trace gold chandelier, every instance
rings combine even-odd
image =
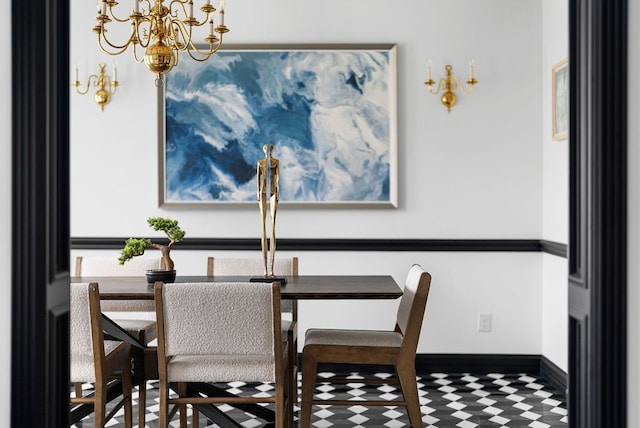
[[[216,9],[208,0],[200,8],[205,17],[200,22],[194,15],[193,0],[171,0],[166,7],[163,0],[135,0],[131,14],[125,18],[119,18],[113,11],[118,4],[117,0],[98,0],[97,22],[93,30],[97,34],[99,47],[108,55],[119,55],[132,46],[134,59],[139,63],[144,61],[149,70],[157,75],[156,86],[163,86],[163,75],[167,73],[178,63],[180,51],[186,51],[191,58],[200,62],[208,60],[222,45],[223,35],[229,31],[224,22],[224,0],[220,0],[219,9],[219,23],[215,27],[213,16]],[[115,44],[107,38],[107,25],[113,21],[122,23],[130,22],[131,30],[129,37],[123,44]],[[209,23],[209,33],[204,39],[205,45],[198,48],[193,39],[194,28],[201,27]],[[145,51],[143,57],[139,55],[138,46]]]

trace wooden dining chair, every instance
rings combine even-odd
[[[134,319],[131,314],[142,313],[149,314],[149,318],[155,318],[155,306],[152,300],[106,300],[101,302],[101,307],[104,312],[109,313],[110,317],[122,328],[138,340],[141,344],[146,345],[155,340],[157,336],[155,319]],[[140,257],[127,261],[124,265],[120,265],[116,257],[82,256],[77,256],[75,266],[75,277],[139,276],[144,276],[146,270],[162,268],[162,258],[150,258]],[[142,375],[138,384],[139,396],[139,414],[138,418],[139,428],[145,428],[146,422],[146,380]]]
[[[286,343],[282,341],[280,325],[280,283],[180,283],[164,284],[158,281],[154,287],[158,327],[158,356],[160,412],[159,428],[167,428],[170,418],[169,406],[176,403],[180,411],[180,427],[187,427],[186,404],[197,405],[271,403],[275,405],[275,427],[280,428],[291,426],[293,415],[288,412],[289,384],[286,378],[287,356]],[[199,393],[191,393],[189,389],[203,383],[233,382],[273,382],[274,392],[265,396],[204,396]],[[168,394],[171,383],[177,383],[178,396],[174,398]],[[199,413],[194,405],[192,427],[198,427]]]
[[[292,395],[291,406],[297,402],[297,396],[298,388],[297,384],[298,374],[298,331],[297,327],[298,319],[298,304],[297,300],[284,300],[281,302],[282,320],[282,331],[288,343],[290,367],[289,379],[290,377]],[[210,256],[207,260],[207,276],[232,276],[236,275],[253,276],[262,276],[264,273],[264,264],[263,259],[259,257],[237,258],[215,258]],[[276,258],[274,262],[274,275],[288,277],[286,276],[298,277],[299,261],[298,257],[292,257],[290,258]]]
[[[422,419],[419,402],[415,366],[415,357],[432,277],[417,264],[411,267],[407,277],[404,291],[398,309],[395,328],[388,331],[332,329],[310,329],[306,332],[302,358],[302,387],[300,428],[310,428],[312,404],[337,405],[406,406],[412,428],[422,427]],[[390,365],[394,366],[402,394],[403,400],[354,401],[333,399],[321,400],[315,398],[314,392],[317,381],[317,367],[319,363],[373,365]],[[380,383],[380,381],[358,379],[358,383]],[[332,377],[331,381],[338,382],[342,380]],[[384,383],[390,382],[387,378]]]
[[[80,406],[93,406],[94,426],[101,427],[115,415],[117,411],[124,407],[125,427],[132,428],[131,391],[132,390],[130,345],[122,342],[104,340],[98,287],[98,283],[73,283],[70,287],[70,352],[70,378],[74,385],[75,395],[70,398],[71,408],[70,414],[72,423],[90,413],[91,409],[87,411]],[[122,397],[107,415],[106,405],[115,390],[120,392],[115,398]],[[94,393],[84,396],[82,390],[82,383],[94,383]]]

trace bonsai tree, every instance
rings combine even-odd
[[[160,250],[164,265],[166,270],[170,271],[174,270],[174,263],[170,256],[170,251],[174,244],[179,242],[184,238],[185,232],[178,226],[178,221],[167,218],[157,217],[152,217],[147,219],[148,224],[155,231],[163,231],[169,239],[169,243],[166,245],[155,243],[146,238],[130,238],[125,241],[125,246],[122,248],[118,263],[122,265],[127,261],[137,256],[144,254],[145,249],[153,248]]]

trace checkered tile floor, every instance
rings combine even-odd
[[[432,373],[419,376],[418,383],[423,421],[425,428],[483,428],[487,427],[504,428],[546,428],[567,427],[567,413],[564,394],[560,394],[542,380],[526,374],[454,374]],[[353,382],[346,385],[317,384],[316,394],[320,398],[347,398],[354,401],[353,406],[313,406],[312,426],[318,428],[341,427],[410,427],[404,407],[364,407],[357,402],[367,398],[385,399],[390,400],[398,397],[398,389],[389,385],[365,385],[357,381],[363,378],[357,373],[350,373]],[[149,382],[147,396],[147,427],[157,428],[158,396],[157,383]],[[249,428],[264,426],[263,421],[229,406],[222,406],[222,410],[244,427]],[[272,388],[270,384],[247,384],[236,382],[225,386],[234,393],[249,394],[260,394]],[[82,422],[71,427],[84,428],[94,427],[90,416]],[[107,426],[124,426],[120,413]],[[137,390],[134,394],[134,427],[137,422]],[[200,426],[216,426],[207,423],[205,418],[201,417]],[[179,427],[178,418],[174,417],[171,426]],[[371,376],[386,378],[389,374],[379,373]],[[328,381],[333,373],[321,373]],[[296,418],[299,408],[295,406]]]

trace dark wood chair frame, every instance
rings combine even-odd
[[[411,307],[401,346],[397,347],[370,346],[329,345],[319,344],[305,345],[302,354],[302,389],[300,423],[300,428],[309,428],[311,420],[311,409],[313,404],[334,405],[392,406],[396,405],[406,407],[411,425],[415,428],[422,427],[422,417],[420,409],[417,384],[416,380],[415,357],[431,282],[430,273],[422,272]],[[383,381],[377,380],[358,379],[358,383],[372,384],[389,383],[399,383],[402,392],[403,400],[382,400],[356,401],[330,399],[326,400],[318,400],[314,399],[315,386],[318,381],[317,376],[317,366],[321,363],[371,365],[389,365],[395,368],[397,378],[387,379]],[[336,377],[330,380],[335,383],[345,383],[350,381]],[[395,331],[403,333],[400,327],[396,322]],[[327,382],[326,378],[320,381]]]
[[[75,397],[70,398],[71,405],[70,418],[72,423],[90,413],[90,408],[93,407],[94,417],[94,426],[101,427],[115,415],[124,406],[126,428],[132,428],[132,412],[131,397],[132,385],[130,344],[121,342],[116,349],[106,355],[104,351],[104,339],[98,287],[98,283],[90,283],[89,288],[89,297],[92,343],[94,358],[95,376],[96,380],[94,392],[83,397],[81,383],[74,383]],[[106,411],[106,404],[121,395],[122,397],[107,415]]]
[[[290,403],[291,407],[290,412],[293,412],[293,403],[297,403],[298,399],[298,374],[299,370],[298,361],[298,300],[288,300],[291,306],[284,311],[290,311],[292,315],[291,321],[287,320],[283,321],[282,330],[286,332],[286,340],[288,344],[288,360],[291,367],[289,379],[290,384],[289,389],[292,393]],[[207,276],[214,276],[215,272],[215,257],[210,256],[207,260]],[[292,257],[292,270],[291,275],[296,278],[299,273],[299,261],[298,257]]]
[[[192,428],[199,428],[198,408],[205,405],[228,404],[241,408],[243,404],[271,403],[275,404],[275,428],[291,428],[293,423],[292,407],[289,403],[291,395],[290,390],[290,365],[288,360],[287,343],[282,341],[281,333],[280,300],[280,284],[276,282],[272,284],[274,296],[273,301],[273,319],[275,370],[275,378],[274,393],[267,397],[249,397],[231,396],[227,394],[219,394],[214,390],[214,396],[201,396],[208,389],[197,384],[191,389],[192,384],[188,382],[178,382],[171,385],[167,379],[167,366],[171,358],[165,354],[165,339],[164,306],[162,289],[164,285],[162,282],[155,282],[154,287],[158,332],[158,364],[160,405],[159,428],[167,428],[170,420],[178,409],[180,413],[180,428],[187,428],[187,416],[186,412],[187,404],[193,405]],[[178,394],[177,398],[169,398],[169,389],[174,389]],[[169,405],[177,405],[172,410]]]
[[[139,395],[139,405],[138,422],[139,428],[146,428],[146,376],[139,375],[133,380],[138,387]],[[157,328],[155,323],[151,323],[147,327],[134,330],[128,330],[128,332],[136,338],[140,344],[145,346],[157,338]],[[82,277],[82,268],[83,256],[77,256],[75,262],[75,277]],[[139,361],[144,358],[144,351],[137,348],[135,348],[131,351],[138,354],[134,356],[134,361]],[[164,266],[164,261],[161,261],[161,267]],[[139,372],[139,370],[134,370],[135,372]]]

